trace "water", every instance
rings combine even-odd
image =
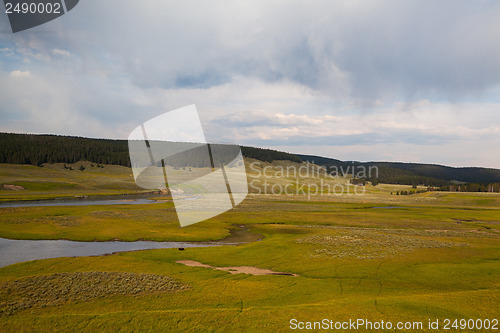
[[[159,242],[147,241],[125,242],[120,241],[100,242],[81,242],[62,240],[13,240],[0,238],[0,267],[16,263],[34,260],[63,257],[93,256],[125,251],[170,248],[184,248],[199,247],[218,246],[219,244],[196,243],[178,242]]]
[[[153,200],[145,198],[125,198],[121,197],[120,199],[67,199],[45,200],[23,201],[0,202],[0,208],[11,207],[29,207],[52,206],[78,206],[101,205],[120,205],[143,204],[149,204],[158,203],[158,201]]]
[[[196,247],[217,246],[218,244],[176,242],[159,242],[147,241],[125,242],[118,241],[106,242],[80,242],[61,240],[12,240],[0,238],[0,267],[20,262],[43,259],[63,257],[88,256],[109,254],[115,252],[167,248],[182,248]],[[97,199],[92,198],[43,200],[31,201],[0,202],[0,208],[13,207],[67,206],[111,205],[152,204],[162,202],[145,198],[144,196],[117,196]],[[195,200],[199,197],[186,197],[185,200]]]
[[[398,206],[378,206],[376,207],[370,207],[373,209],[405,209],[410,208],[412,207]]]
[[[143,196],[110,196],[98,199],[92,198],[66,199],[43,200],[21,201],[16,201],[0,202],[0,208],[12,207],[14,208],[25,207],[60,206],[79,206],[102,205],[123,205],[146,204],[151,204],[164,202],[164,200],[155,200],[149,199]],[[202,196],[187,196],[176,198],[176,200],[197,200]],[[171,197],[166,197],[165,200],[171,201]]]

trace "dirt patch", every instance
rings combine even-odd
[[[223,267],[216,267],[204,264],[197,261],[189,260],[178,260],[177,263],[183,264],[187,266],[194,267],[202,267],[214,269],[219,270],[226,271],[232,274],[237,274],[241,273],[253,275],[281,275],[294,276],[298,276],[297,274],[281,272],[277,272],[267,269],[260,268],[252,266],[245,266]]]
[[[120,295],[127,295],[134,296],[153,293],[165,293],[188,289],[189,286],[176,281],[168,277],[160,275],[139,273],[109,272],[73,272],[71,273],[60,273],[48,275],[32,276],[9,282],[0,285],[0,316],[9,315],[24,309],[54,306],[69,302],[84,302],[92,299]]]
[[[198,267],[215,268],[209,265],[204,264],[197,261],[191,260],[179,260],[175,262],[177,263],[184,264],[184,265],[192,267]]]
[[[4,184],[2,186],[4,189],[17,191],[26,190],[24,187],[16,185],[12,185]]]

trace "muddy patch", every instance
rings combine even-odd
[[[16,185],[3,184],[2,186],[3,188],[4,189],[18,191],[27,190],[24,187]]]
[[[272,271],[272,270],[260,268],[252,266],[245,266],[223,267],[216,267],[204,264],[197,261],[189,260],[179,260],[175,262],[188,266],[193,267],[202,267],[226,271],[232,274],[238,274],[240,273],[254,275],[281,275],[294,276],[298,276],[297,274],[281,272]]]
[[[235,228],[230,230],[230,236],[227,237],[216,242],[218,243],[227,244],[241,244],[254,242],[262,240],[264,237],[262,234],[251,232],[249,227],[245,225],[236,225]]]

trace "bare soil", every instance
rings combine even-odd
[[[226,271],[232,274],[237,274],[241,273],[253,275],[279,275],[298,276],[297,274],[281,272],[278,272],[267,269],[260,268],[252,266],[244,266],[222,267],[215,267],[201,263],[197,261],[189,260],[178,260],[177,263],[183,264],[187,266],[194,267],[203,267]]]
[[[16,185],[3,184],[3,186],[2,186],[4,189],[17,191],[26,190],[24,187]]]

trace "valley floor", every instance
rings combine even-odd
[[[0,208],[0,237],[15,239],[66,239],[82,241],[109,240],[203,241],[222,239],[242,226],[261,237],[248,237],[246,244],[199,248],[149,250],[90,257],[66,257],[21,263],[0,268],[0,332],[34,331],[102,331],[231,332],[240,331],[261,332],[292,331],[294,324],[330,320],[334,323],[360,319],[372,322],[391,322],[394,326],[399,322],[422,323],[422,329],[414,327],[407,332],[451,332],[444,327],[445,320],[476,319],[498,320],[500,304],[500,198],[499,194],[439,193],[429,192],[406,196],[396,196],[389,193],[397,187],[382,184],[369,190],[365,196],[314,197],[249,195],[237,208],[204,222],[180,229],[171,202],[142,205],[86,206]],[[275,274],[256,275],[234,272],[229,267],[248,266],[292,275]],[[428,321],[439,321],[439,330],[428,329]],[[197,262],[201,264],[187,266],[182,262]],[[365,327],[357,327],[359,332],[371,331]],[[0,196],[12,196],[11,192],[1,192]],[[373,331],[398,331],[394,328]]]

